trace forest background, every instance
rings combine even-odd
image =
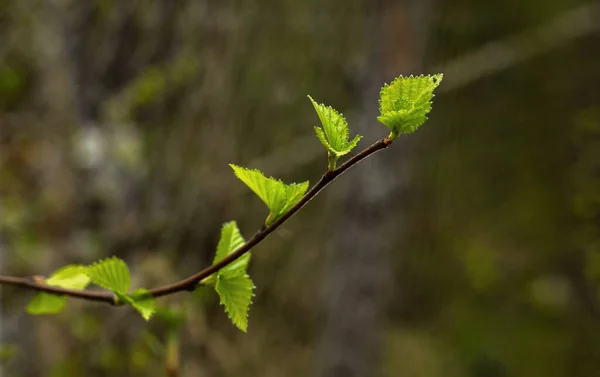
[[[570,0],[402,0],[134,0],[4,0],[0,2],[0,268],[3,275],[47,275],[64,264],[84,263],[115,255],[129,262],[136,286],[156,286],[190,275],[211,263],[222,223],[236,219],[246,238],[259,228],[265,214],[261,202],[232,175],[228,162],[255,168],[288,181],[317,180],[326,166],[326,156],[311,128],[319,123],[306,94],[345,113],[353,131],[363,134],[362,148],[387,134],[376,121],[378,90],[399,74],[445,73],[427,124],[348,172],[254,251],[250,272],[257,287],[247,335],[233,327],[213,294],[177,295],[160,302],[187,311],[187,322],[179,329],[176,351],[181,376],[261,376],[572,377],[597,376],[600,358],[600,2]],[[57,316],[31,317],[23,311],[33,293],[6,286],[1,289],[0,329],[2,370],[4,376],[163,376],[169,334],[159,322],[146,323],[132,310],[85,302],[71,302],[67,311]]]

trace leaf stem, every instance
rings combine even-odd
[[[338,157],[330,153],[328,153],[328,170],[331,171],[335,170]]]

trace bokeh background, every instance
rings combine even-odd
[[[136,286],[152,287],[187,276],[211,263],[222,222],[237,220],[246,238],[259,228],[266,214],[263,204],[230,172],[228,162],[259,169],[288,181],[317,180],[327,164],[325,153],[311,129],[318,121],[306,94],[345,113],[353,131],[364,135],[361,148],[388,134],[376,120],[379,87],[399,75],[444,72],[428,124],[344,175],[254,251],[250,272],[257,287],[247,335],[234,328],[210,291],[161,298],[160,304],[188,317],[182,325],[176,315],[146,323],[133,310],[71,300],[67,311],[57,316],[31,317],[23,311],[33,292],[3,286],[0,315],[2,376],[208,376],[427,377],[598,376],[600,363],[600,2],[577,0],[301,0],[1,0],[0,5],[0,267],[4,275],[47,275],[64,264],[85,263],[116,254],[130,264]]]

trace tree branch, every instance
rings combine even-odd
[[[116,303],[114,296],[111,292],[99,291],[88,291],[69,289],[44,284],[42,278],[36,276],[24,277],[0,276],[0,284],[5,285],[10,285],[58,295],[62,295],[91,301],[96,301],[109,303],[115,305]]]
[[[387,147],[393,143],[391,139],[385,138],[371,145],[335,169],[324,173],[317,183],[306,193],[298,203],[269,227],[263,227],[239,248],[220,261],[187,278],[161,287],[149,290],[149,294],[154,297],[159,297],[183,291],[193,291],[201,281],[229,265],[249,251],[258,244],[301,209],[325,187],[351,167],[372,154]],[[40,277],[22,277],[0,276],[0,284],[16,286],[46,293],[71,297],[84,300],[102,302],[117,305],[121,304],[115,297],[113,293],[108,291],[80,290],[67,289],[45,284]]]

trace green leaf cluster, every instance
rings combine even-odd
[[[155,310],[155,299],[149,295],[147,290],[141,288],[129,293],[131,282],[129,269],[126,263],[122,260],[116,257],[112,257],[97,262],[86,268],[85,272],[94,284],[111,291],[115,294],[120,301],[132,306],[140,313],[145,320],[149,320]]]
[[[53,273],[45,282],[48,285],[69,289],[84,290],[90,282],[90,278],[86,275],[84,266],[76,265],[67,265]],[[66,304],[66,297],[42,292],[35,294],[26,309],[28,313],[36,315],[47,314],[55,314],[61,312],[64,308]]]
[[[258,170],[249,169],[230,164],[236,176],[243,182],[266,204],[269,209],[270,213],[266,221],[266,225],[270,225],[293,207],[302,197],[307,191],[309,182],[286,184],[275,178],[271,177],[267,178],[263,173]]]
[[[155,313],[160,317],[162,312],[157,310],[154,297],[145,289],[141,288],[130,292],[131,280],[129,268],[123,260],[112,256],[88,266],[74,265],[65,266],[54,273],[45,281],[47,285],[83,291],[91,282],[114,293],[116,303],[131,305],[148,321]],[[377,119],[391,130],[389,139],[393,140],[401,134],[413,132],[427,120],[427,115],[431,109],[434,89],[440,84],[443,74],[414,77],[399,77],[381,89],[379,104],[381,114]],[[246,271],[252,254],[246,253],[199,283],[213,286],[228,316],[236,327],[246,333],[248,324],[248,314],[255,286]],[[262,172],[230,164],[236,176],[250,188],[267,206],[270,212],[265,222],[265,226],[270,226],[294,207],[307,192],[309,182],[286,184],[278,179],[265,176]],[[320,120],[321,127],[314,127],[317,137],[328,152],[328,170],[335,170],[338,159],[352,151],[363,136],[357,135],[350,141],[348,124],[343,115],[331,107],[318,103],[308,96]],[[223,225],[214,260],[216,264],[243,246],[245,242],[236,223],[232,221]],[[65,306],[67,297],[41,292],[36,294],[26,307],[30,314],[51,314],[60,312]],[[182,315],[174,316],[163,314],[173,324],[180,323]]]
[[[319,140],[328,152],[328,166],[329,170],[334,170],[338,158],[347,154],[356,146],[363,136],[357,135],[349,142],[349,133],[348,124],[343,115],[331,107],[315,102],[311,96],[308,96],[321,122],[322,128],[315,126],[314,128]]]
[[[400,134],[412,133],[428,119],[426,115],[430,112],[432,104],[433,92],[435,88],[439,85],[443,77],[442,73],[433,75],[402,77],[398,77],[388,85],[387,84],[381,89],[379,102],[381,115],[376,119],[391,130],[389,138],[393,139],[397,138]]]
[[[246,271],[251,257],[250,253],[246,253],[235,261],[217,272],[209,281],[214,284],[215,290],[219,296],[220,301],[233,324],[246,333],[248,324],[248,313],[250,305],[252,301],[254,285]],[[244,244],[244,240],[235,221],[224,224],[213,263],[216,263],[226,257]]]
[[[73,265],[66,266],[53,273],[45,282],[46,284],[63,288],[81,290],[85,289],[90,282],[111,291],[117,296],[118,300],[132,306],[141,314],[144,319],[149,320],[155,309],[155,301],[145,289],[137,289],[130,293],[130,273],[128,267],[124,261],[116,257],[112,257],[97,262],[89,266]],[[36,294],[27,306],[27,312],[34,315],[45,314],[56,314],[64,309],[67,297],[41,292]]]

